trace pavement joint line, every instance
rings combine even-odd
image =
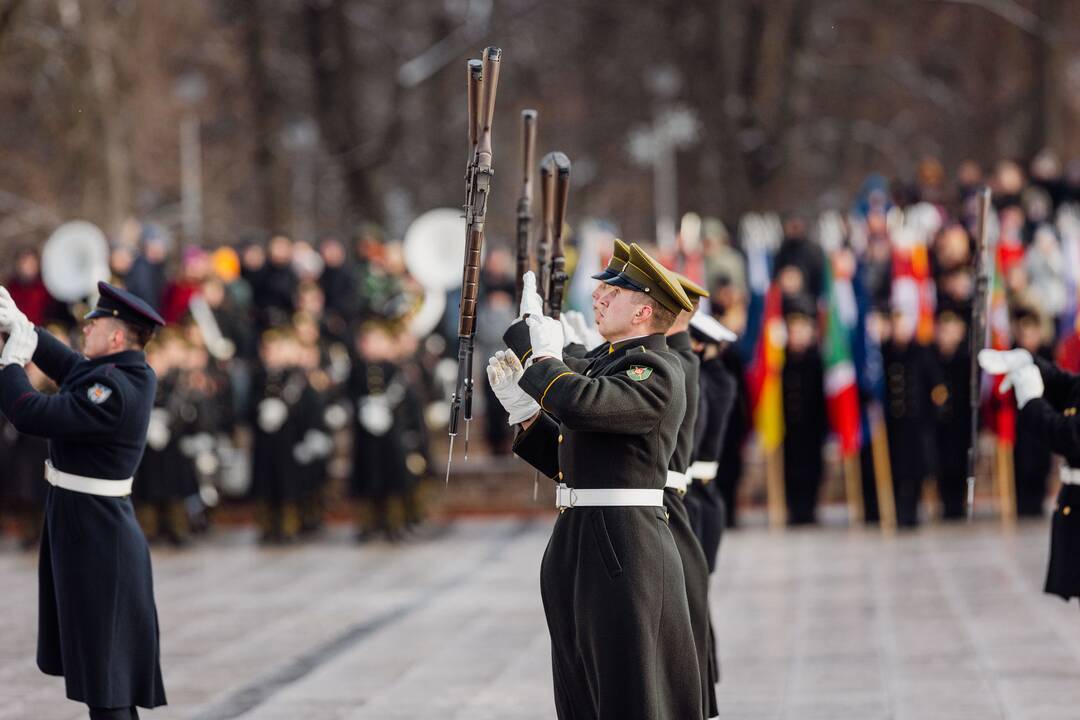
[[[286,664],[232,693],[226,699],[195,715],[193,720],[234,720],[257,708],[283,689],[297,682],[372,635],[431,605],[437,598],[463,584],[471,577],[504,553],[510,542],[521,536],[537,522],[532,519],[522,519],[504,530],[492,549],[462,571],[434,585],[420,590],[407,602],[364,621],[353,624],[328,641],[294,658]]]

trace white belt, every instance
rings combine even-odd
[[[1060,479],[1062,484],[1073,485],[1080,485],[1080,468],[1073,468],[1063,465],[1060,467]]]
[[[693,463],[688,471],[690,478],[707,483],[714,479],[718,472],[719,463],[715,461],[697,461]]]
[[[58,470],[52,465],[50,460],[46,460],[46,467],[45,478],[51,485],[73,491],[93,495],[109,497],[124,497],[131,494],[133,482],[133,478],[118,480],[99,479],[75,475]]]
[[[663,507],[663,489],[599,488],[583,489],[573,488],[561,483],[556,486],[556,507],[561,510],[577,507],[597,507],[642,506]]]
[[[666,487],[674,489],[681,493],[685,493],[687,489],[690,479],[686,473],[682,473],[668,469],[667,474]]]

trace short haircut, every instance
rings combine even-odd
[[[677,313],[665,307],[652,297],[647,295],[644,300],[644,304],[652,308],[651,327],[655,332],[665,332],[671,328],[677,317]]]
[[[155,334],[156,328],[149,326],[144,326],[118,319],[116,320],[121,326],[130,345],[139,349],[143,349],[153,338]]]

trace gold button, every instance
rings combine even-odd
[[[560,471],[558,474],[558,479],[561,481],[563,478],[563,473]]]
[[[558,443],[562,443],[564,439],[564,437],[561,433],[558,437]]]
[[[1062,514],[1066,516],[1070,515],[1071,513],[1071,507],[1069,506],[1065,506],[1062,510]]]

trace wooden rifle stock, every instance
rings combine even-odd
[[[550,154],[556,171],[552,220],[552,251],[550,281],[548,296],[550,316],[556,319],[560,318],[567,275],[565,270],[564,241],[563,237],[570,179],[571,164],[569,158],[561,152],[554,152]]]
[[[515,306],[519,304],[523,290],[523,276],[530,268],[530,232],[532,217],[532,201],[533,197],[532,172],[535,154],[537,127],[537,111],[530,109],[522,110],[522,154],[523,160],[522,167],[523,173],[521,194],[519,198],[517,210]]]

